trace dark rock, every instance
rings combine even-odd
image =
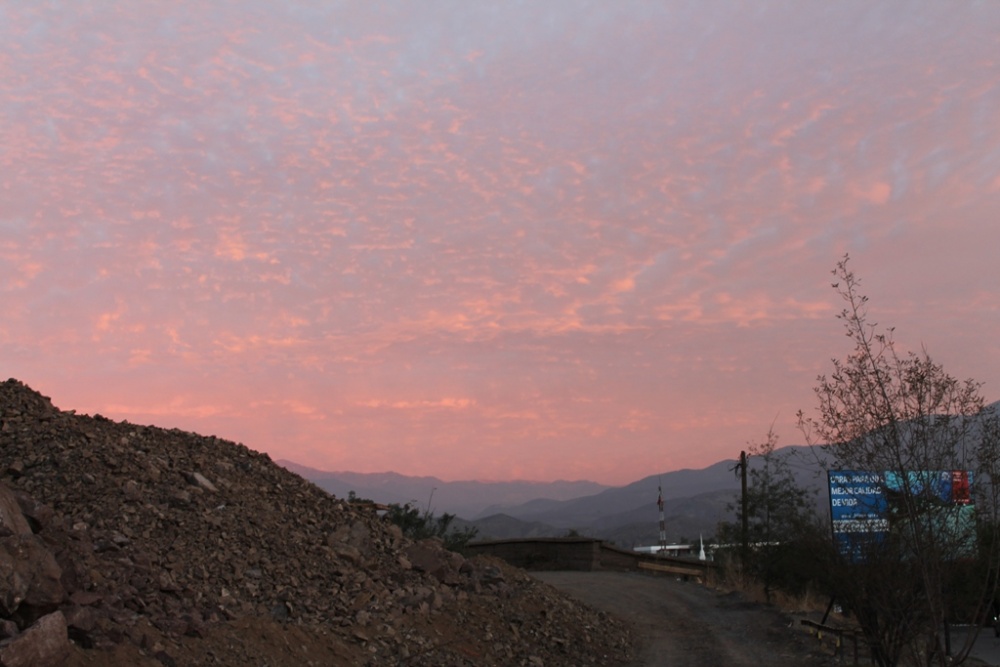
[[[53,510],[48,506],[38,501],[23,491],[17,490],[13,492],[23,515],[27,521],[32,532],[39,533],[48,526],[54,515]]]
[[[413,569],[432,575],[444,583],[459,583],[459,571],[464,558],[459,554],[446,550],[440,540],[434,538],[430,538],[411,545],[404,550],[403,554]]]
[[[85,606],[91,606],[96,605],[101,601],[103,596],[97,593],[82,591],[76,591],[70,595],[70,602],[76,605]]]
[[[8,535],[18,535],[31,534],[32,530],[26,518],[25,519],[17,494],[7,487],[0,484],[0,527],[5,528]]]
[[[35,608],[52,610],[65,599],[66,593],[61,581],[62,572],[53,555],[39,537],[30,534],[24,535],[16,535],[0,538],[0,610],[9,617],[19,610],[22,604]]]
[[[0,622],[0,640],[8,639],[19,634],[19,629],[16,623],[7,619],[2,619]]]
[[[159,650],[153,657],[166,667],[177,667],[177,663],[176,659],[163,650]]]

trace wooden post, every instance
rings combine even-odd
[[[742,517],[741,536],[742,547],[741,560],[741,567],[746,568],[749,557],[749,541],[748,503],[747,482],[747,456],[745,451],[741,451],[740,456],[741,488],[741,513]]]

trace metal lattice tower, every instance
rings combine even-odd
[[[657,503],[659,511],[659,547],[661,552],[665,552],[667,544],[666,543],[666,536],[664,512],[664,502],[662,496],[662,485],[658,485],[658,498]]]

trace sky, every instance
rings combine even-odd
[[[222,437],[282,459],[325,470],[433,475],[446,480],[587,479],[618,486],[657,473],[733,459],[773,425],[781,445],[802,443],[795,412],[814,413],[816,377],[849,353],[830,272],[846,253],[870,300],[872,320],[895,329],[901,349],[925,350],[955,376],[980,380],[989,402],[1000,393],[1000,2],[615,0],[356,2],[286,0],[21,1],[0,4],[0,374],[23,381],[64,409]]]

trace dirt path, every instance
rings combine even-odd
[[[532,575],[596,609],[607,611],[632,624],[641,641],[633,667],[702,667],[706,665],[792,667],[809,667],[836,664],[834,658],[821,652],[819,643],[805,632],[790,618],[761,604],[743,601],[737,594],[721,594],[697,584],[681,582],[672,578],[621,572],[560,572],[533,572]]]

